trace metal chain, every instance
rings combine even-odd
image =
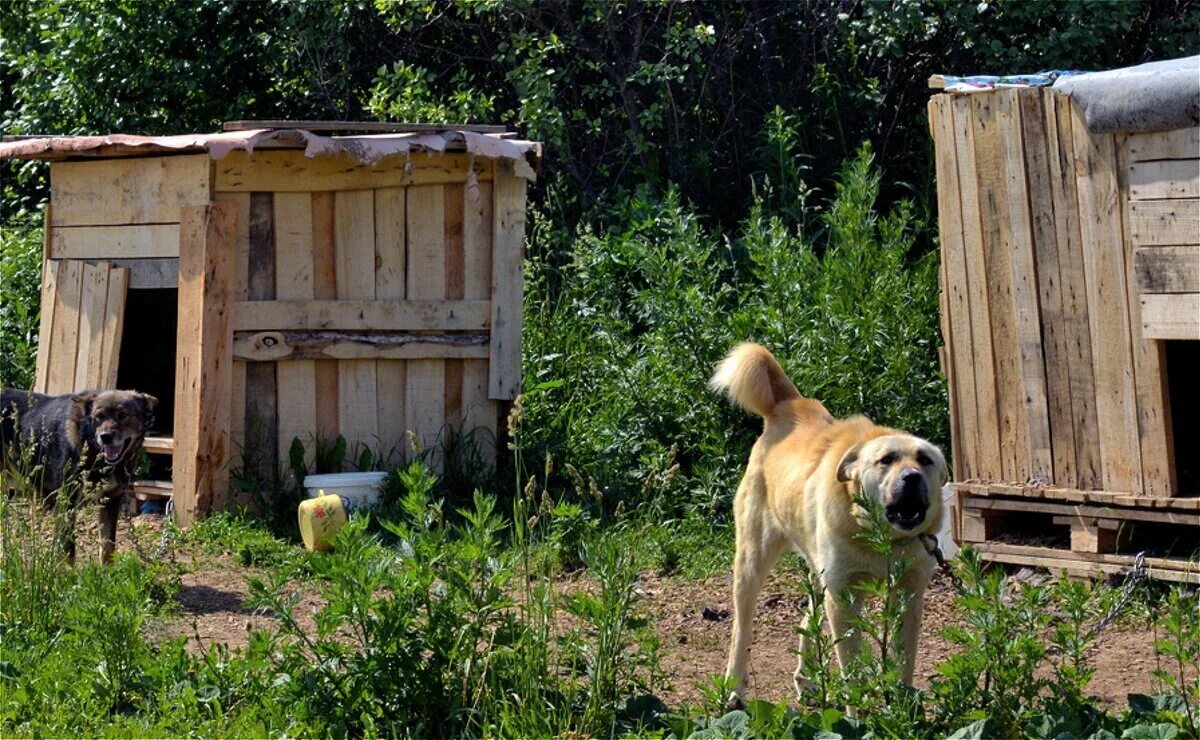
[[[164,518],[160,544],[154,555],[154,559],[160,559],[165,555],[170,546],[170,533],[173,520],[173,498],[168,498],[164,510]]]
[[[919,535],[920,540],[926,551],[930,556],[934,557],[938,565],[944,572],[954,587],[960,594],[964,593],[964,588],[960,578],[954,572],[952,568],[946,560],[935,536],[927,533]]]
[[[1145,550],[1134,555],[1132,566],[1125,576],[1125,582],[1121,594],[1105,616],[1097,622],[1089,632],[1085,639],[1090,640],[1097,636],[1101,631],[1111,625],[1127,606],[1139,584],[1148,579],[1149,574],[1145,564]]]

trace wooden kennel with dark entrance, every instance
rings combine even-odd
[[[41,326],[35,390],[58,394],[88,388],[133,387],[160,397],[158,432],[146,445],[151,453],[171,456],[171,482],[139,483],[142,493],[173,495],[179,523],[186,525],[229,502],[229,473],[244,460],[269,472],[285,470],[292,439],[336,438],[404,459],[416,444],[432,450],[449,431],[466,431],[493,456],[500,403],[514,398],[519,389],[526,187],[539,164],[540,144],[513,139],[496,127],[442,127],[344,123],[265,122],[227,125],[225,133],[162,137],[127,136],[28,138],[0,143],[0,156],[50,160],[51,201],[46,211]],[[372,134],[330,136],[331,130]]]
[[[1200,366],[1200,130],[1193,123],[1149,131],[1091,131],[1082,102],[1058,89],[1024,87],[932,96],[929,104],[930,126],[935,141],[941,250],[943,365],[948,378],[959,539],[977,546],[986,559],[1086,574],[1123,572],[1140,551],[1154,576],[1200,582],[1194,558],[1200,547],[1200,425],[1194,376]]]

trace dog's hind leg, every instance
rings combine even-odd
[[[99,516],[100,529],[101,559],[102,563],[107,564],[111,563],[115,549],[117,526],[122,496],[122,492],[118,489],[107,496],[101,504]]]
[[[744,501],[737,508],[737,542],[733,578],[734,614],[726,674],[726,678],[736,682],[729,703],[737,704],[746,680],[756,601],[765,579],[783,551],[786,541],[784,534],[773,521],[767,521],[771,516],[765,507],[747,506]]]

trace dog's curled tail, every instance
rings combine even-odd
[[[754,343],[746,342],[736,346],[718,366],[709,383],[709,387],[717,392],[726,394],[736,404],[762,417],[769,417],[780,403],[801,397],[801,395],[772,354],[766,348]]]

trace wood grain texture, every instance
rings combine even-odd
[[[226,498],[228,487],[229,432],[232,373],[230,310],[235,289],[234,252],[237,235],[237,207],[228,203],[214,203],[204,207],[182,210],[180,243],[187,245],[181,255],[179,295],[180,310],[174,426],[175,448],[173,475],[176,522],[185,527],[210,513],[214,502]]]
[[[1063,323],[1074,439],[1075,482],[1068,485],[1082,488],[1094,488],[1101,485],[1099,434],[1087,294],[1075,175],[1073,133],[1069,101],[1048,91],[1042,92],[1046,110],[1051,187],[1054,210]]]
[[[374,193],[368,189],[336,192],[334,226],[337,295],[342,300],[363,300],[370,306],[389,307],[397,304],[375,301],[376,265]],[[339,431],[351,445],[359,444],[374,447],[378,444],[377,387],[375,360],[340,360],[338,366]]]
[[[369,300],[254,301],[237,302],[234,307],[234,327],[238,331],[261,330],[425,331],[487,331],[490,323],[490,304],[485,301],[459,301],[421,300],[388,301]]]
[[[74,384],[79,388],[99,388],[103,348],[104,321],[107,308],[108,287],[110,267],[108,263],[101,262],[93,264],[84,264],[82,268],[82,289],[80,306],[78,346],[75,361]]]
[[[312,199],[309,193],[277,193],[274,198],[276,298],[280,300],[311,300],[314,296],[314,267]],[[278,434],[278,461],[290,461],[290,450],[293,440],[298,439],[306,446],[306,466],[311,469],[315,452],[312,441],[316,431],[316,377],[313,360],[299,359],[278,362],[276,367]],[[291,466],[283,463],[281,469],[286,480],[292,476]],[[234,340],[234,357],[238,356],[236,339]]]
[[[1129,214],[1131,210],[1129,174],[1131,170],[1126,137],[1120,136],[1114,143],[1117,166],[1119,196],[1124,207],[1119,210],[1122,229],[1122,249],[1128,324],[1135,379],[1138,436],[1140,445],[1142,484],[1139,492],[1149,496],[1163,497],[1173,495],[1177,489],[1170,404],[1166,371],[1165,347],[1160,342],[1144,339],[1141,335],[1140,303],[1136,280]]]
[[[523,249],[525,230],[526,181],[513,174],[511,163],[497,162],[493,185],[492,322],[491,363],[489,369],[489,396],[497,400],[513,400],[519,392],[521,384],[521,351],[523,316]]]
[[[66,259],[91,260],[120,258],[133,259],[158,258],[174,258],[179,256],[179,224],[56,227],[52,231],[50,256],[55,259]]]
[[[244,430],[244,467],[247,472],[267,481],[273,481],[279,470],[278,447],[277,384],[274,363],[256,363],[246,363]],[[246,289],[248,301],[257,302],[263,306],[271,305],[275,297],[275,272],[274,197],[272,193],[257,192],[249,194],[249,207],[247,219],[247,236],[248,240]],[[235,303],[234,318],[236,322],[237,311]]]
[[[209,203],[211,190],[211,158],[206,154],[88,161],[64,161],[51,164],[53,226],[78,226],[144,224],[179,224],[181,208]]]
[[[1013,306],[1013,274],[1006,234],[1006,212],[1004,205],[1007,196],[1006,167],[1007,152],[1002,138],[997,108],[1001,102],[994,96],[971,96],[976,172],[978,180],[979,209],[990,317],[997,406],[1000,426],[1001,480],[1022,481],[1029,477],[1028,459],[1021,453],[1029,448],[1028,430],[1021,394],[1020,355]]]
[[[973,110],[968,96],[951,97],[957,170],[961,204],[966,284],[966,301],[969,309],[973,352],[971,373],[976,380],[977,457],[972,463],[972,476],[997,481],[1002,474],[1000,446],[999,412],[994,377],[994,356],[991,332],[991,313],[984,252],[974,137]]]
[[[383,188],[375,191],[376,281],[376,300],[403,301],[406,296],[407,264],[406,230],[407,214],[407,194],[403,188]],[[386,359],[388,352],[375,347],[376,371],[380,449],[388,455],[388,464],[400,464],[406,457],[408,443],[405,426],[406,363],[398,359]],[[357,344],[353,349],[346,347],[330,351],[363,351]],[[414,345],[404,345],[399,350],[411,350]]]
[[[955,408],[951,421],[955,447],[953,452],[954,478],[968,479],[974,476],[974,462],[978,454],[979,429],[975,388],[974,356],[968,300],[969,280],[966,261],[962,217],[963,212],[958,176],[957,150],[952,107],[949,96],[940,95],[932,97],[929,104],[933,136],[935,143],[939,233],[944,280],[942,300],[942,308],[945,324],[943,331],[948,352],[947,374]]]
[[[1011,268],[1012,307],[1018,352],[1018,403],[1021,407],[1020,420],[1026,427],[1020,437],[1027,445],[1018,452],[1018,480],[1025,472],[1024,478],[1049,483],[1053,478],[1052,449],[1043,352],[1042,323],[1030,208],[1030,194],[1022,133],[1021,98],[1035,99],[1035,90],[1006,89],[997,92],[999,134],[1004,148],[1006,218],[1001,219],[1001,233],[1007,247]]]
[[[1172,199],[1153,201],[1135,201],[1128,204],[1131,241],[1135,247],[1146,246],[1191,245],[1200,244],[1200,199]]]
[[[1129,326],[1129,309],[1126,288],[1124,251],[1117,172],[1118,166],[1112,135],[1090,135],[1077,107],[1071,106],[1076,179],[1083,250],[1096,387],[1103,486],[1106,490],[1140,492],[1142,484],[1135,383]]]
[[[1191,127],[1159,132],[1151,132],[1131,134],[1128,140],[1129,162],[1137,162],[1151,160],[1183,159],[1196,159],[1200,154],[1200,127]]]
[[[50,338],[51,348],[48,360],[49,365],[46,388],[49,394],[69,393],[79,389],[75,387],[75,371],[79,332],[80,303],[82,294],[83,263],[76,260],[64,260],[59,263],[55,294],[54,320],[52,333]]]
[[[314,298],[320,300],[332,300],[337,299],[335,225],[335,200],[333,192],[313,192],[311,196],[313,231]],[[324,440],[334,440],[339,432],[338,366],[336,360],[316,360],[314,364],[316,383],[317,435]]]
[[[1129,198],[1134,200],[1190,198],[1200,198],[1200,159],[1187,159],[1185,160],[1165,160],[1145,162],[1130,162],[1127,166],[1129,178]],[[1128,144],[1125,148],[1128,153]]]
[[[308,158],[300,150],[261,150],[251,154],[233,151],[217,162],[215,190],[227,192],[257,191],[302,192],[357,190],[467,182],[470,167],[474,167],[476,179],[491,180],[493,167],[491,160],[481,157],[470,157],[465,153],[445,153],[431,156],[423,153],[388,157],[373,165],[363,165],[347,155]]]
[[[1200,340],[1200,293],[1188,294],[1143,294],[1140,298],[1142,333],[1143,339]]]
[[[1019,96],[1031,225],[1045,372],[1046,402],[1050,421],[1049,428],[1053,458],[1053,473],[1048,479],[1058,485],[1076,485],[1074,426],[1071,404],[1067,341],[1059,269],[1059,248],[1055,214],[1056,208],[1072,208],[1074,204],[1056,203],[1053,193],[1047,117],[1041,90],[1029,90]]]
[[[1137,290],[1141,293],[1200,293],[1200,246],[1142,247],[1134,250],[1134,267]]]
[[[34,392],[47,392],[51,343],[50,339],[53,333],[55,297],[57,293],[59,264],[49,259],[53,227],[51,223],[52,205],[47,205],[44,216],[42,273],[39,318],[39,339],[36,359]]]
[[[445,187],[438,185],[409,187],[407,193],[407,232],[408,268],[406,292],[409,299],[422,299],[430,301],[432,305],[448,305],[446,298],[447,251]],[[438,471],[441,463],[436,449],[445,424],[445,362],[441,360],[411,360],[405,366],[405,429],[415,436],[416,450],[432,450],[427,460]]]

